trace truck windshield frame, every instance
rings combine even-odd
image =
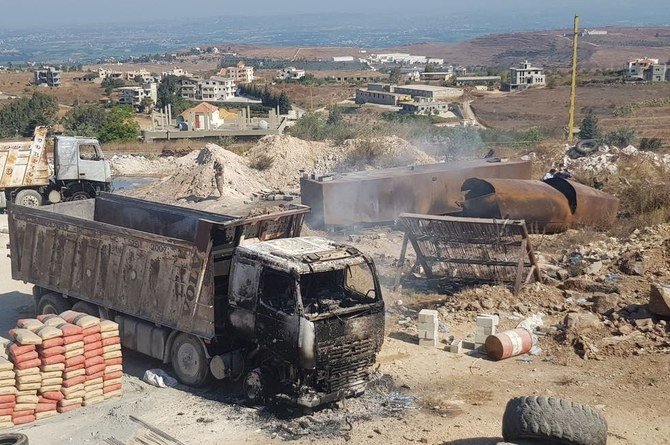
[[[372,265],[366,262],[346,265],[342,268],[315,272],[300,275],[298,284],[299,298],[305,317],[311,320],[326,318],[333,315],[358,311],[379,302],[381,295]]]

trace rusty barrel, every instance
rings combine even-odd
[[[514,330],[504,331],[497,334],[488,336],[485,342],[485,351],[490,358],[496,361],[523,354],[529,352],[532,347],[532,336],[528,330],[519,328]]]

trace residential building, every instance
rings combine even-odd
[[[653,82],[661,82],[666,80],[668,70],[666,64],[661,64],[659,59],[643,58],[629,60],[626,67],[627,76],[625,76],[631,80]]]
[[[392,92],[375,89],[376,90],[362,89],[356,89],[356,103],[360,104],[369,103],[383,105],[398,106],[401,101],[411,101],[411,96],[404,94],[399,94]]]
[[[447,99],[456,98],[462,96],[463,92],[461,89],[429,85],[404,85],[400,86],[391,86],[391,92],[408,95],[414,98],[425,98],[437,101],[441,99]]]
[[[152,82],[142,85],[144,86],[130,87],[122,87],[117,89],[121,94],[119,101],[120,104],[131,105],[137,109],[141,107],[142,101],[146,98],[150,98],[154,106],[157,102],[157,83]]]
[[[44,67],[34,71],[34,84],[38,86],[42,85],[46,85],[50,87],[59,87],[61,84],[61,71],[56,69],[52,67]]]
[[[526,60],[518,67],[514,67],[510,68],[509,90],[512,91],[532,87],[540,87],[546,85],[546,77],[543,68],[533,67],[531,63]]]
[[[191,74],[186,71],[182,69],[177,67],[178,68],[174,68],[170,71],[163,72],[161,73],[161,77],[165,77],[169,75],[181,77],[192,77],[192,74]]]
[[[224,123],[224,119],[221,118],[219,108],[207,102],[203,102],[195,106],[184,111],[177,119],[177,124],[185,123],[188,130],[210,130],[219,127]]]
[[[233,98],[236,92],[236,85],[233,79],[229,77],[212,76],[208,79],[192,78],[186,78],[182,80],[180,90],[180,96],[183,98],[196,101],[200,100],[207,101],[224,101]]]
[[[219,71],[218,76],[223,77],[229,77],[233,79],[237,83],[251,83],[254,79],[254,68],[251,66],[245,66],[245,62],[241,61],[235,66],[231,67],[223,68]]]
[[[422,101],[420,102],[404,102],[400,105],[402,105],[401,113],[409,114],[426,115],[431,115],[444,113],[450,110],[448,102],[436,101]]]
[[[280,69],[278,76],[275,78],[279,79],[298,80],[305,77],[305,70],[294,68],[296,67],[287,67],[281,70]]]
[[[502,82],[501,76],[464,76],[462,77],[456,77],[455,81],[456,85],[460,86],[469,85],[490,85]]]
[[[236,88],[234,80],[228,77],[213,76],[208,79],[204,80],[199,83],[200,91],[200,100],[224,101],[235,96]]]

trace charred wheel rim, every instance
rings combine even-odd
[[[254,370],[249,372],[245,378],[244,383],[245,397],[250,401],[254,402],[258,401],[262,398],[264,389],[263,388],[263,383],[261,374],[259,370]]]
[[[186,342],[181,344],[177,350],[177,364],[178,364],[180,373],[188,377],[195,378],[198,374],[200,365],[199,360],[199,355],[194,345]]]

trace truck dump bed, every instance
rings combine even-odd
[[[12,187],[35,186],[47,185],[49,180],[50,173],[45,146],[48,129],[45,127],[36,127],[34,135],[34,140],[27,142],[0,142],[0,190]]]
[[[233,249],[244,239],[266,240],[299,236],[304,216],[309,207],[295,206],[290,210],[274,214],[245,218],[223,215],[104,193],[95,199],[68,202],[37,208],[10,206],[9,218],[12,277],[160,325],[206,338],[214,338],[217,324],[215,306],[215,289],[225,294]]]

